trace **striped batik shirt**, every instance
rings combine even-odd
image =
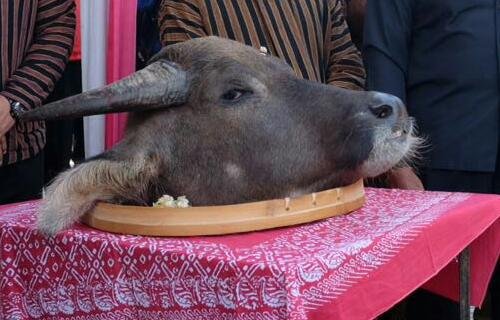
[[[345,20],[342,0],[163,0],[160,7],[159,24],[162,43],[168,45],[194,38],[213,35],[233,39],[259,49],[264,46],[269,53],[285,60],[295,71],[297,75],[306,79],[313,80],[349,89],[362,90],[364,86],[365,74],[360,54],[352,42],[348,27]]]
[[[72,48],[75,27],[74,0],[0,0],[0,94],[9,99],[20,103],[27,109],[38,108],[53,89],[56,82],[63,72]],[[7,134],[8,151],[6,155],[0,155],[0,167],[33,157],[45,146],[45,123],[39,122],[17,123]]]

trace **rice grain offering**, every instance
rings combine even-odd
[[[162,208],[185,208],[190,207],[190,205],[189,200],[185,197],[187,196],[180,196],[176,199],[173,197],[169,195],[163,195],[163,196],[159,198],[156,202],[153,203],[153,207]]]

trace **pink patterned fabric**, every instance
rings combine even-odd
[[[500,197],[496,196],[453,193],[412,192],[395,190],[367,189],[367,204],[358,212],[301,226],[229,236],[186,238],[154,238],[109,234],[78,225],[54,238],[45,238],[33,229],[38,203],[32,202],[0,207],[0,319],[7,319],[239,319],[373,319],[438,273],[466,246],[473,242],[473,301],[477,306],[484,295],[486,282],[476,280],[490,277],[500,251]],[[485,251],[478,243],[493,248]],[[440,281],[441,288],[447,287],[447,282]],[[484,235],[489,243],[481,242]]]
[[[119,80],[135,71],[136,60],[136,28],[137,0],[129,0],[125,1],[119,0],[110,0],[109,5],[109,20],[108,41],[107,64],[107,82],[108,84]],[[125,113],[106,115],[105,145],[106,149],[110,148],[117,142],[122,139],[127,119],[127,115]]]

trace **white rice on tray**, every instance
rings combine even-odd
[[[166,208],[185,208],[190,207],[190,205],[189,200],[185,197],[187,196],[180,196],[176,199],[173,197],[169,195],[164,195],[158,199],[154,204],[153,202],[153,207]]]

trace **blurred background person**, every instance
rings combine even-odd
[[[363,52],[367,74],[367,89],[393,94],[405,101],[410,115],[415,117],[421,134],[429,139],[430,150],[424,154],[425,160],[419,170],[419,178],[409,167],[392,171],[392,187],[418,188],[420,177],[426,190],[455,191],[486,193],[500,193],[500,162],[498,158],[499,143],[500,39],[500,0],[370,0],[367,4]],[[458,319],[458,304],[420,291],[409,300],[407,319]],[[497,275],[493,279],[492,300],[495,309],[492,319],[500,319],[499,308],[500,300]]]
[[[160,38],[164,46],[194,38],[213,35],[235,40],[265,51],[286,61],[300,77],[349,89],[364,90],[365,74],[360,54],[353,42],[345,18],[344,3],[340,0],[283,1],[277,0],[263,1],[259,0],[229,1],[163,0],[160,6],[159,18]]]
[[[45,145],[45,125],[43,121],[24,123],[16,121],[16,115],[19,110],[39,107],[51,92],[63,72],[72,49],[75,27],[74,0],[40,0],[35,2],[14,0],[0,2],[0,20],[2,24],[0,31],[0,116],[0,204],[23,201],[39,197],[43,186],[43,149]]]
[[[158,13],[161,0],[138,0],[137,27],[137,34],[136,38],[137,46],[137,50],[136,69],[138,70],[144,68],[151,57],[160,50],[162,46],[160,41],[158,25]]]

